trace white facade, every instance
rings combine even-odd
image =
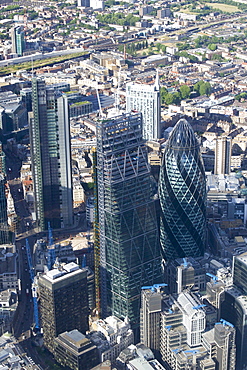
[[[92,330],[100,332],[104,335],[106,339],[109,344],[109,346],[106,350],[101,353],[101,362],[108,360],[114,362],[119,355],[121,351],[128,347],[130,345],[134,343],[134,335],[132,329],[131,331],[130,325],[127,319],[123,321],[114,316],[109,316],[104,320],[100,319],[92,323]]]
[[[177,301],[183,314],[183,325],[185,326],[187,333],[187,343],[190,347],[197,346],[201,344],[201,334],[205,331],[206,323],[206,318],[205,313],[198,304],[192,297],[189,293],[181,293],[179,296]]]
[[[154,85],[137,84],[133,82],[126,84],[126,110],[128,113],[132,111],[136,111],[142,113],[143,117],[143,137],[147,140],[151,140],[160,138],[160,123],[161,117],[160,96],[160,92],[158,76]]]
[[[218,137],[216,138],[215,157],[215,162],[214,173],[218,175],[221,174],[225,175],[226,174],[230,174],[231,170],[231,157],[232,141],[231,137],[228,137],[224,136],[222,137]]]
[[[57,111],[58,121],[58,139],[60,162],[61,169],[60,175],[60,179],[61,203],[60,207],[61,217],[63,218],[64,226],[71,225],[73,224],[73,204],[72,181],[71,158],[70,135],[69,110],[67,99],[68,98],[62,97],[57,98],[58,113]]]
[[[90,7],[92,7],[94,9],[100,10],[104,10],[104,0],[90,0]]]

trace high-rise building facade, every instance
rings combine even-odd
[[[232,142],[232,138],[227,136],[221,136],[216,138],[215,154],[215,158],[214,173],[218,175],[223,174],[223,175],[228,174],[230,174],[231,170],[231,160]]]
[[[151,140],[155,139],[160,138],[160,124],[161,116],[160,93],[160,88],[159,84],[158,73],[154,85],[137,84],[132,82],[126,85],[126,108],[127,112],[135,111],[142,113],[143,117],[143,138],[147,140]]]
[[[247,353],[246,349],[247,343],[247,296],[242,294],[240,290],[233,286],[226,289],[224,293],[224,299],[220,306],[220,314],[222,318],[233,324],[236,330],[236,367],[233,369],[240,370],[247,370]]]
[[[87,283],[87,269],[80,269],[79,266],[72,262],[59,269],[53,269],[40,276],[38,281],[40,301],[42,325],[43,329],[44,344],[52,353],[54,349],[54,339],[60,334],[66,331],[70,331],[76,329],[83,333],[85,333],[88,329],[88,315],[89,311],[88,306]]]
[[[90,0],[90,7],[94,9],[95,10],[104,10],[105,4],[104,5],[104,0]]]
[[[18,56],[22,56],[25,49],[25,34],[22,26],[16,26],[18,27],[13,27],[11,30],[12,49],[12,52],[16,54],[18,54]]]
[[[247,254],[246,252],[234,257],[233,258],[233,283],[243,294],[247,295]]]
[[[80,7],[90,7],[90,0],[77,0],[77,6]]]
[[[99,364],[99,357],[97,348],[86,336],[75,329],[69,332],[61,333],[55,340],[54,358],[63,366],[75,370],[91,370],[95,366]]]
[[[129,318],[133,330],[139,328],[140,301],[141,289],[142,285],[149,285],[162,282],[161,261],[154,201],[152,197],[152,185],[149,166],[147,159],[147,152],[142,135],[142,114],[127,114],[110,119],[99,121],[97,125],[97,166],[98,212],[100,243],[101,289],[101,303],[103,315],[110,313],[120,318]]]
[[[140,314],[141,318],[140,331],[140,342],[148,347],[156,354],[160,349],[160,323],[162,308],[162,295],[160,291],[155,289],[151,289],[147,288],[148,289],[142,289],[141,300],[141,307]]]
[[[181,257],[195,257],[203,255],[205,246],[206,230],[206,181],[204,168],[200,152],[200,147],[192,128],[185,119],[180,119],[174,128],[166,144],[160,173],[159,188],[159,193],[161,209],[160,226],[160,237],[163,257],[166,261]]]
[[[72,225],[73,221],[72,182],[71,165],[70,128],[67,97],[52,88],[46,88],[44,81],[35,78],[32,82],[33,118],[30,119],[30,137],[32,160],[32,168],[34,187],[36,216],[38,225],[42,230],[47,229],[49,221],[53,228],[60,228]]]
[[[3,173],[0,173],[0,245],[3,244],[8,244],[10,241],[10,232],[8,223],[7,208],[6,188],[6,179]]]

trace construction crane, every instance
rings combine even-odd
[[[140,288],[143,290],[151,290],[153,292],[157,291],[159,288],[167,286],[167,284],[163,283],[159,284],[155,284],[151,286],[144,286]]]
[[[188,266],[188,262],[187,262],[186,258],[183,258],[183,264],[186,269]]]
[[[185,350],[187,351],[183,351],[186,355],[187,353],[195,355],[196,354],[200,352],[197,350]]]
[[[34,271],[31,254],[29,243],[27,237],[26,240],[26,245],[27,257],[28,261],[29,271],[32,287],[32,297],[33,301],[34,317],[35,327],[36,331],[40,331],[39,316],[38,311],[37,292],[36,288],[37,284],[35,282],[35,276]]]
[[[207,276],[211,277],[211,278],[215,284],[218,280],[218,277],[217,276],[210,273],[206,273]]]
[[[233,328],[234,328],[234,325],[231,323],[223,319],[220,319],[220,322],[215,323],[215,325],[223,324],[221,325],[225,326],[228,325],[229,326]]]
[[[196,310],[207,306],[205,304],[201,304],[193,307],[192,308]]]
[[[48,265],[48,270],[51,270],[52,267],[55,262],[56,258],[54,245],[54,241],[53,236],[52,229],[50,225],[50,222],[48,222],[48,260],[47,267]]]
[[[183,348],[179,348],[172,350],[175,354],[177,354],[183,350]]]

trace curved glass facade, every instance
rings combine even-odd
[[[186,257],[190,256],[195,257],[203,255],[205,246],[206,226],[206,181],[204,168],[200,152],[200,147],[193,130],[189,123],[184,119],[180,119],[174,128],[167,143],[164,153],[160,174],[159,189],[159,193],[161,208],[160,240],[164,259],[169,260],[181,257]]]

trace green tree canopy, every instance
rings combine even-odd
[[[209,96],[211,92],[211,86],[209,82],[208,82],[201,84],[201,85],[199,89],[200,96],[201,95],[205,95]]]
[[[180,91],[182,99],[185,99],[189,97],[190,95],[190,87],[186,85],[182,85],[181,87],[180,85]]]
[[[212,50],[210,51],[215,51],[217,49],[217,45],[212,43],[213,44],[209,44],[208,46],[208,49]]]

